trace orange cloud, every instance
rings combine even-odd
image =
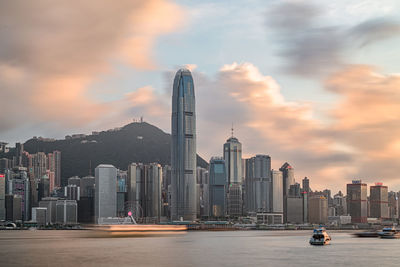
[[[111,70],[111,61],[124,61],[136,68],[145,69],[154,68],[158,65],[152,58],[152,48],[158,36],[176,30],[184,16],[181,8],[168,0],[157,0],[141,1],[137,0],[99,1],[92,0],[77,2],[63,0],[55,2],[50,0],[26,1],[15,0],[2,4],[0,11],[0,48],[0,99],[9,99],[13,101],[4,101],[3,112],[0,113],[0,132],[12,129],[19,124],[40,122],[56,124],[61,121],[64,126],[77,127],[91,123],[108,114],[110,105],[97,100],[87,95],[89,86],[101,75]],[[16,106],[24,108],[12,113]]]

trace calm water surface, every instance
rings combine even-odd
[[[183,235],[175,236],[128,238],[84,238],[85,231],[52,231],[0,231],[0,266],[132,266],[200,266],[204,267],[213,266],[298,266],[400,266],[400,239],[384,240],[376,238],[370,239],[353,238],[350,233],[329,231],[332,238],[332,245],[320,247],[309,246],[308,241],[312,231],[247,231],[225,232],[189,232]]]

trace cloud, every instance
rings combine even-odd
[[[92,123],[110,113],[110,104],[98,101],[100,97],[89,95],[88,88],[99,76],[113,71],[112,63],[119,62],[128,64],[137,69],[154,69],[158,65],[152,58],[152,48],[158,36],[176,30],[180,25],[183,13],[181,8],[167,0],[137,1],[139,0],[99,1],[92,0],[76,2],[63,0],[55,2],[50,0],[26,1],[14,1],[0,2],[0,75],[0,99],[4,100],[0,117],[0,132],[10,131],[19,125],[31,123],[53,123],[55,127],[80,127]]]
[[[284,71],[296,75],[308,77],[325,77],[342,68],[349,63],[346,56],[350,52],[370,44],[396,36],[400,35],[400,23],[388,17],[383,18],[369,18],[362,22],[351,25],[344,25],[340,22],[336,21],[332,25],[322,19],[328,13],[318,5],[308,1],[284,1],[272,6],[268,11],[266,17],[268,37],[275,37],[278,47],[278,54],[285,60]]]
[[[355,178],[360,178],[369,183],[382,181],[394,188],[400,189],[400,185],[397,181],[397,176],[400,170],[400,90],[400,75],[380,75],[373,67],[366,65],[353,65],[331,75],[324,84],[324,88],[338,97],[338,101],[324,115],[329,118],[329,123],[316,117],[313,103],[287,101],[280,91],[280,86],[272,77],[262,74],[256,66],[250,63],[233,63],[222,66],[216,75],[212,77],[197,70],[192,71],[195,83],[197,128],[197,142],[198,152],[207,159],[213,156],[222,156],[223,143],[230,137],[231,124],[234,123],[234,135],[243,143],[243,157],[250,157],[256,154],[269,154],[273,161],[273,168],[278,169],[286,160],[295,167],[296,179],[299,183],[305,175],[311,179],[313,189],[330,188],[334,190],[343,190],[346,183]],[[158,93],[154,88],[145,87],[125,96],[123,100],[115,102],[113,110],[145,115],[147,121],[154,123],[169,132],[170,124],[171,97],[170,92]],[[174,71],[166,73],[168,88],[172,88]]]
[[[325,89],[337,95],[339,100],[324,115],[329,118],[329,123],[316,117],[313,103],[288,102],[280,92],[280,85],[271,77],[263,74],[251,63],[233,63],[222,67],[215,77],[211,78],[197,71],[193,72],[195,83],[197,107],[198,147],[200,154],[208,157],[222,155],[222,144],[230,135],[231,122],[234,123],[235,135],[242,142],[244,156],[249,157],[258,154],[270,154],[273,160],[273,167],[277,168],[287,160],[296,168],[296,181],[300,181],[303,176],[311,177],[313,188],[317,189],[330,188],[334,190],[344,189],[345,184],[355,178],[360,178],[369,183],[382,181],[393,189],[400,189],[397,176],[400,171],[400,74],[384,75],[377,72],[373,67],[366,65],[351,65],[331,75],[324,84]]]
[[[339,100],[332,109],[330,114],[333,122],[327,129],[326,134],[331,136],[341,146],[349,148],[354,163],[350,165],[354,169],[349,173],[354,177],[359,177],[370,183],[378,181],[382,181],[398,190],[400,185],[398,181],[398,175],[400,168],[400,79],[399,74],[384,75],[377,72],[376,68],[368,65],[352,65],[332,75],[325,83],[326,88],[339,96]]]

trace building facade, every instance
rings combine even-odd
[[[256,155],[256,156],[246,160],[246,176],[245,180],[246,186],[245,185],[246,195],[246,210],[249,214],[249,212],[255,212],[259,213],[266,212],[270,212],[271,208],[271,160],[270,156],[266,155]]]
[[[351,217],[352,223],[367,223],[367,185],[360,180],[353,180],[351,184],[347,184],[347,211]]]
[[[213,157],[210,161],[209,170],[209,207],[210,217],[215,219],[216,218],[225,218],[226,214],[226,195],[227,189],[226,191],[227,185],[227,171],[224,158]]]
[[[97,166],[95,170],[95,219],[97,223],[101,217],[116,217],[117,205],[116,199],[117,195],[116,191],[117,179],[117,170],[113,165],[102,164]]]
[[[388,200],[388,187],[383,185],[382,183],[375,183],[375,186],[370,186],[370,217],[375,218],[388,219],[389,217]]]
[[[270,193],[271,199],[271,212],[275,213],[279,213],[283,214],[284,209],[283,208],[284,203],[283,198],[283,186],[282,171],[272,170],[271,173],[271,195]]]
[[[242,184],[243,180],[242,173],[242,144],[233,135],[226,142],[223,147],[223,153],[226,164],[228,180],[228,190],[227,195],[228,215],[235,217],[242,216],[243,199],[242,201]]]
[[[196,191],[196,124],[195,101],[195,95],[193,79],[190,71],[186,69],[180,69],[175,76],[173,87],[171,129],[172,133],[171,152],[171,220],[180,220],[180,219],[192,221],[196,219],[197,208],[196,205],[197,200]]]

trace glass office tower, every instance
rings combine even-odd
[[[171,152],[171,167],[172,171],[171,180],[171,220],[179,220],[181,219],[192,221],[196,219],[196,131],[195,108],[195,99],[193,79],[190,71],[186,69],[180,69],[175,76],[173,87],[171,129],[172,133]]]

